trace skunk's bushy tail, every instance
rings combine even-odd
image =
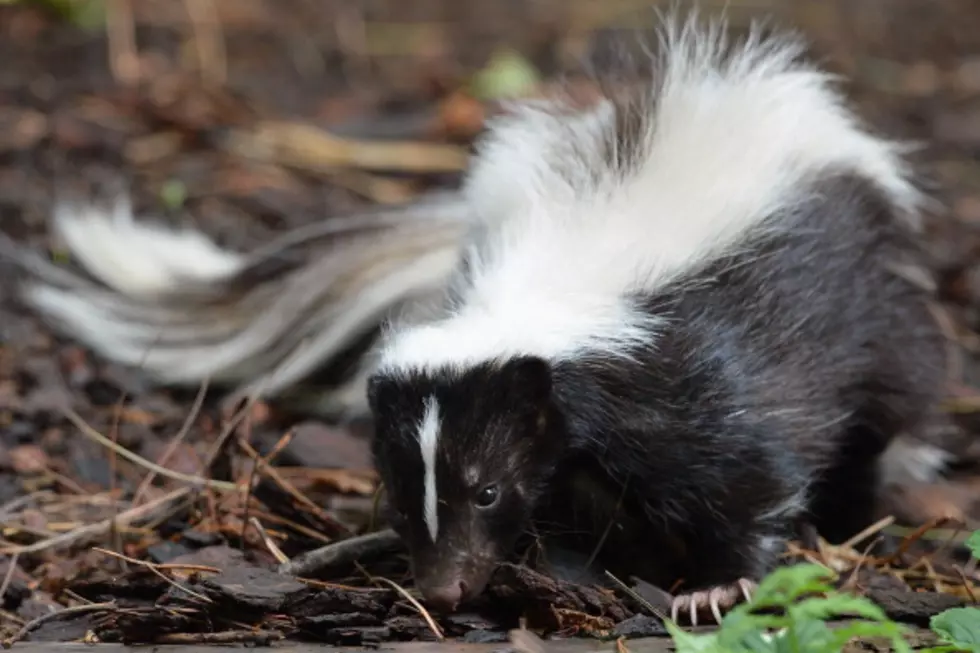
[[[140,368],[158,382],[181,386],[197,385],[205,380],[235,387],[234,395],[255,393],[268,398],[289,390],[311,374],[341,361],[359,343],[370,342],[387,314],[442,288],[454,264],[466,221],[465,204],[451,193],[402,207],[330,219],[291,231],[249,254],[223,250],[199,231],[174,229],[135,216],[125,198],[108,208],[72,203],[59,203],[52,214],[52,226],[87,275],[62,268],[4,238],[3,248],[26,274],[17,285],[17,296],[67,337],[78,340],[109,361]],[[360,417],[365,411],[364,384],[371,365],[370,354],[354,353],[351,368],[337,384],[317,393],[316,411]]]

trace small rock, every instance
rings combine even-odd
[[[616,625],[612,632],[613,636],[617,638],[620,637],[631,638],[657,636],[663,636],[669,634],[662,621],[658,618],[643,614],[637,614]]]

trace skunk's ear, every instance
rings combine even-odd
[[[537,406],[547,403],[551,396],[552,388],[552,371],[550,363],[539,357],[525,356],[506,362],[502,372],[508,383],[508,387],[513,397],[518,400],[528,401]]]

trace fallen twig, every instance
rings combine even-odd
[[[154,463],[113,442],[86,423],[81,417],[70,408],[63,407],[62,412],[83,434],[122,456],[134,463],[167,478],[193,484],[198,487],[207,487],[232,491],[236,490],[240,487],[234,483],[193,476],[170,470]]]
[[[185,439],[201,410],[209,385],[208,379],[204,379],[189,411],[180,429],[170,442],[157,463],[162,466],[167,462],[176,450],[179,444]],[[158,473],[152,469],[138,487],[133,497],[132,505],[138,505],[143,495]]]
[[[894,523],[896,518],[889,515],[859,532],[843,543],[837,548],[851,549],[867,538],[878,533]]]
[[[253,527],[258,533],[269,552],[275,557],[280,564],[288,563],[289,559],[281,550],[271,538],[266,531],[260,522],[256,517],[252,516],[247,523]]]
[[[387,584],[397,591],[402,596],[413,605],[423,618],[436,636],[440,641],[444,640],[445,636],[428,611],[405,589],[390,579],[378,576],[373,578],[373,580],[378,580]]]
[[[0,554],[11,555],[35,553],[41,551],[80,543],[89,539],[102,536],[109,532],[112,528],[114,523],[119,526],[129,526],[140,522],[153,520],[170,509],[173,504],[191,494],[193,488],[185,487],[173,491],[151,502],[120,513],[115,517],[81,527],[63,534],[34,543],[30,545],[6,547],[0,549]]]
[[[345,535],[350,532],[347,528],[327,513],[317,504],[307,497],[281,476],[276,469],[267,463],[255,450],[250,444],[243,439],[239,439],[239,445],[253,460],[257,468],[267,475],[283,490],[313,513],[323,522],[330,525],[334,530],[334,534]]]
[[[956,521],[946,517],[938,517],[925,524],[922,525],[904,538],[895,552],[894,552],[883,561],[887,564],[892,564],[907,552],[910,547],[917,541],[921,539],[926,533],[934,529],[942,527],[951,521]]]
[[[664,611],[660,610],[608,570],[604,573],[619,586],[622,591],[623,591],[645,608],[652,614],[664,621],[668,618]]]
[[[7,649],[17,642],[20,641],[32,631],[36,629],[46,622],[52,620],[82,613],[97,611],[108,611],[115,610],[117,606],[113,600],[109,602],[91,604],[69,607],[59,611],[42,615],[26,624],[16,633],[12,636],[0,642],[0,646]]]
[[[112,556],[138,566],[148,569],[157,576],[167,583],[191,596],[200,600],[206,603],[213,603],[212,599],[183,586],[179,583],[162,572],[157,565],[146,561],[142,561],[116,552],[98,547],[93,547],[93,550]]]
[[[374,555],[395,550],[401,545],[401,539],[393,530],[387,529],[338,541],[317,549],[307,552],[293,560],[280,565],[279,569],[281,573],[297,576],[309,576],[331,566],[350,563],[368,555]]]

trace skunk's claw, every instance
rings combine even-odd
[[[716,623],[720,624],[724,614],[742,600],[749,601],[757,585],[753,581],[743,578],[734,583],[683,594],[676,596],[671,603],[671,618],[675,623],[679,623],[679,616],[683,613],[687,615],[690,626],[698,626],[698,615],[705,610],[709,610]]]

